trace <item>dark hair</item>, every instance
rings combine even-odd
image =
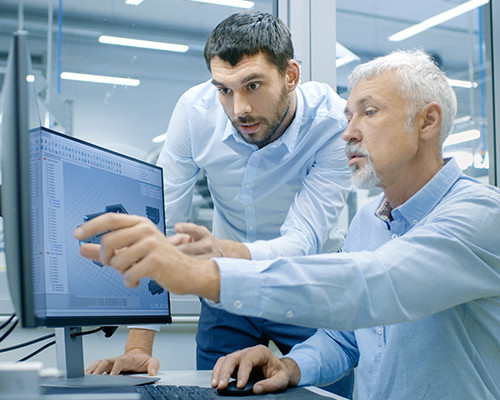
[[[293,58],[294,51],[290,32],[285,24],[279,19],[268,13],[256,12],[245,12],[231,15],[217,25],[210,35],[205,46],[204,55],[207,66],[210,71],[210,62],[213,57],[217,56],[234,66],[245,56],[251,56],[262,52],[272,64],[276,65],[281,73],[285,73],[288,66],[288,61]]]

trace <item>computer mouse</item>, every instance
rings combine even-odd
[[[245,386],[242,388],[237,388],[237,381],[235,380],[230,381],[228,385],[225,389],[217,389],[218,394],[224,396],[245,396],[254,394],[253,391],[253,386],[257,381],[253,379],[249,379]]]

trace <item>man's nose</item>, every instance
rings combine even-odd
[[[359,133],[357,128],[356,127],[356,123],[354,119],[352,117],[343,133],[342,134],[342,139],[347,142],[354,140],[359,140]]]
[[[237,117],[241,117],[251,113],[251,106],[247,99],[245,95],[235,93],[234,98],[233,96],[234,102],[234,112]]]

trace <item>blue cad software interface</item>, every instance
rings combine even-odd
[[[162,190],[162,172],[159,168],[44,129],[38,129],[30,133],[30,173],[32,216],[32,247],[35,302],[38,315],[42,317],[95,316],[162,315],[169,314],[168,293],[151,280],[144,278],[138,288],[130,289],[124,286],[122,276],[112,268],[84,258],[79,253],[79,243],[73,236],[73,229],[103,212],[118,212],[146,216],[164,233],[164,214]],[[100,237],[93,237],[88,240],[97,243]]]

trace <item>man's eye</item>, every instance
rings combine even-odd
[[[369,108],[365,109],[365,115],[370,116],[375,114],[376,112],[376,110],[372,108]]]
[[[231,93],[231,89],[225,88],[218,88],[218,90],[221,94],[226,95]]]
[[[250,91],[254,91],[257,90],[260,86],[260,84],[258,83],[251,83],[250,84],[249,83],[247,87]]]

